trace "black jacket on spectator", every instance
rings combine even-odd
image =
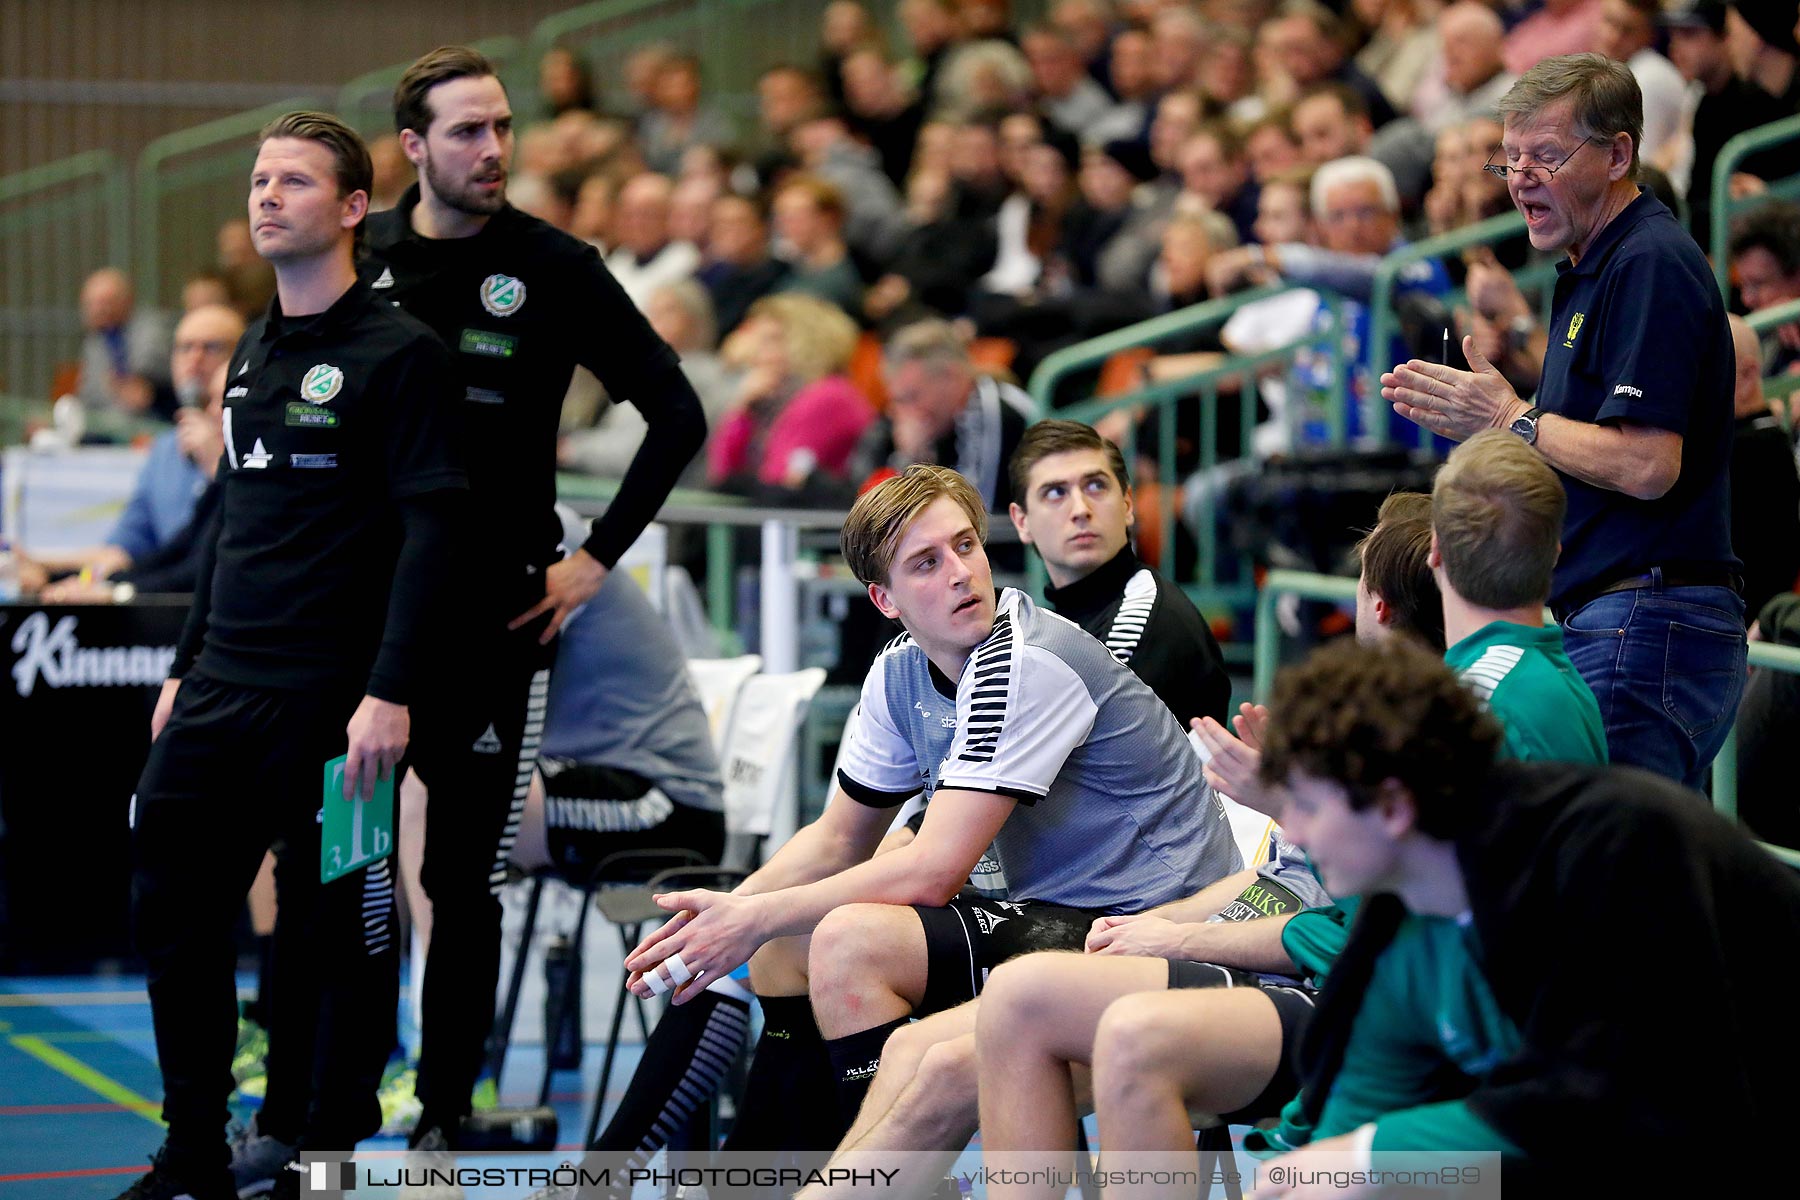
[[[1725,143],[1735,135],[1794,114],[1794,109],[1755,85],[1734,76],[1720,93],[1701,98],[1693,119],[1694,155],[1688,192],[1689,228],[1703,248],[1711,248],[1711,193],[1715,162]],[[1791,143],[1751,156],[1739,168],[1770,182],[1800,172],[1800,151]]]
[[[1743,563],[1745,611],[1752,619],[1772,596],[1793,590],[1800,573],[1800,485],[1792,444],[1772,412],[1737,419],[1730,469],[1732,496],[1732,551]]]
[[[774,291],[789,273],[787,264],[771,257],[756,266],[747,268],[724,262],[707,263],[700,268],[695,276],[707,290],[714,306],[716,328],[721,339],[742,323],[750,307],[758,300]]]

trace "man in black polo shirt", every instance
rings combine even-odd
[[[1551,597],[1570,658],[1600,700],[1612,762],[1640,766],[1697,787],[1731,726],[1746,677],[1744,610],[1730,535],[1728,468],[1733,435],[1733,346],[1722,299],[1701,251],[1664,205],[1635,184],[1643,103],[1631,71],[1594,54],[1548,58],[1524,74],[1502,100],[1504,173],[1534,248],[1568,252],[1560,269],[1536,407],[1521,399],[1466,337],[1464,347],[1472,372],[1412,360],[1382,377],[1383,394],[1401,414],[1431,431],[1460,440],[1488,427],[1510,429],[1535,446],[1563,477],[1569,505]]]
[[[265,128],[251,179],[249,209],[256,250],[275,267],[277,300],[233,352],[225,395],[219,533],[202,566],[194,603],[151,726],[155,740],[133,803],[133,917],[136,942],[146,964],[169,1133],[152,1169],[123,1194],[130,1200],[233,1197],[224,1136],[236,1020],[232,927],[267,847],[280,843],[277,873],[281,901],[270,1069],[313,1080],[312,1104],[269,1134],[303,1148],[347,1150],[381,1125],[375,1092],[394,1037],[397,980],[392,877],[385,859],[321,886],[320,786],[326,762],[345,753],[344,796],[367,798],[405,753],[424,660],[442,650],[428,634],[424,607],[449,590],[446,566],[467,488],[452,434],[452,373],[446,349],[423,325],[375,298],[356,278],[352,255],[371,185],[371,160],[358,135],[328,115],[294,112]]]
[[[463,388],[477,561],[459,583],[476,605],[463,653],[448,661],[422,717],[413,766],[431,790],[423,878],[437,924],[424,981],[422,1054],[417,1084],[422,1110],[414,1145],[454,1144],[481,1063],[498,974],[501,911],[497,893],[524,806],[542,727],[554,636],[568,615],[596,593],[610,568],[645,528],[705,438],[704,414],[671,349],[655,334],[589,246],[507,205],[504,194],[513,147],[512,116],[506,92],[485,57],[464,47],[442,47],[416,60],[395,88],[395,121],[402,145],[421,177],[396,208],[370,219],[370,258],[362,271],[376,292],[435,329],[454,353]],[[555,446],[561,404],[577,362],[596,374],[614,401],[637,405],[648,431],[611,504],[581,548],[559,561],[561,526],[553,510]]]
[[[1088,424],[1049,419],[1028,428],[1011,460],[1011,518],[1023,542],[1036,547],[1051,579],[1045,596],[1055,611],[1080,625],[1150,686],[1184,726],[1203,715],[1224,722],[1231,690],[1216,641],[1202,616],[1180,589],[1139,561],[1130,544],[1133,510],[1122,453]]]

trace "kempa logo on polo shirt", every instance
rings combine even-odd
[[[1572,348],[1577,337],[1585,321],[1585,313],[1577,312],[1572,315],[1564,344],[1566,348]]]
[[[1644,394],[1641,389],[1625,384],[1620,384],[1615,387],[1613,395],[1626,394],[1638,398],[1643,398]]]
[[[318,404],[326,404],[340,393],[344,380],[344,373],[340,368],[329,364],[318,364],[308,370],[301,382],[301,393],[308,401]]]
[[[480,288],[480,300],[486,311],[495,316],[503,317],[512,315],[522,307],[526,298],[526,286],[521,280],[502,274],[494,274],[484,280]]]

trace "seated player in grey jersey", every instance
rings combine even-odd
[[[1299,1086],[1280,1049],[1297,1042],[1312,1012],[1313,987],[1345,933],[1339,914],[1330,909],[1301,910],[1331,902],[1303,857],[1283,840],[1269,862],[1212,884],[1195,895],[1134,916],[1099,918],[1086,938],[1086,954],[1042,953],[1017,958],[996,971],[981,998],[924,1019],[894,1034],[884,1051],[881,1070],[831,1165],[844,1168],[897,1167],[908,1188],[940,1177],[982,1123],[984,1153],[1013,1146],[1073,1146],[1073,1112],[1088,1096],[1088,1069],[1096,1024],[1110,1002],[1126,995],[1183,990],[1252,1052],[1226,1069],[1252,1084],[1221,1111],[1244,1121],[1274,1115]],[[1377,641],[1403,634],[1443,650],[1442,607],[1430,561],[1430,499],[1403,493],[1383,503],[1376,528],[1361,542],[1357,630],[1359,639]],[[1023,1129],[1015,1111],[978,1114],[978,1097],[1000,1093],[1032,1111]],[[1004,1051],[1005,1061],[984,1067],[978,1077],[978,1023]],[[1239,727],[1253,732],[1266,718],[1266,710],[1247,704]],[[1233,796],[1259,809],[1273,805],[1245,789]],[[822,1189],[808,1188],[802,1200],[825,1200]],[[1247,778],[1237,771],[1228,777],[1236,788]],[[942,1155],[892,1153],[938,1149]]]
[[[1047,419],[1028,428],[1010,462],[1014,498],[1008,513],[1023,542],[1036,548],[1051,580],[1045,596],[1052,609],[1083,627],[1150,686],[1184,725],[1204,715],[1223,720],[1230,701],[1230,684],[1217,644],[1205,620],[1182,591],[1137,558],[1131,543],[1134,514],[1127,470],[1120,450],[1086,423]]]
[[[837,1143],[875,1073],[886,1037],[917,1014],[970,1000],[997,963],[1027,950],[1079,946],[1093,919],[1174,901],[1242,868],[1222,808],[1205,784],[1179,724],[1157,697],[1098,641],[1009,588],[996,593],[982,542],[987,525],[980,499],[961,476],[942,467],[916,466],[862,496],[846,520],[841,538],[846,558],[879,610],[906,628],[872,665],[827,810],[733,894],[691,890],[658,898],[675,916],[628,956],[632,989],[644,997],[673,989],[676,1005],[747,960],[767,1023],[727,1149],[827,1149]],[[912,843],[871,859],[898,806],[921,791],[928,797],[925,822]],[[990,843],[1010,886],[1007,902],[958,895]],[[824,1095],[835,1085],[841,1101],[837,1115]]]

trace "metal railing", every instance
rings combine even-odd
[[[1469,226],[1414,242],[1383,257],[1376,271],[1370,294],[1370,331],[1365,348],[1365,364],[1372,382],[1393,368],[1392,345],[1399,328],[1399,316],[1394,303],[1402,272],[1417,263],[1448,257],[1478,246],[1492,246],[1526,233],[1523,217],[1511,210]],[[1526,293],[1538,290],[1539,320],[1547,324],[1552,302],[1556,268],[1553,259],[1534,263],[1511,272],[1517,286]],[[1417,429],[1417,445],[1426,446],[1433,440],[1429,430]],[[1460,290],[1448,298],[1452,308],[1464,299]]]
[[[393,90],[413,60],[409,59],[362,74],[338,88],[335,105],[336,114],[369,139],[393,132]],[[508,77],[518,64],[523,40],[506,34],[474,41],[468,45],[489,59],[503,78]]]
[[[1761,336],[1785,324],[1800,321],[1800,300],[1792,300],[1748,314],[1745,319],[1751,330]],[[1800,375],[1784,374],[1765,378],[1763,384],[1765,397],[1771,404],[1783,427],[1792,431],[1793,420],[1789,405],[1778,403],[1800,389]]]
[[[1266,703],[1279,665],[1282,631],[1275,617],[1278,600],[1283,596],[1338,603],[1354,601],[1358,581],[1352,578],[1279,570],[1267,574],[1259,595],[1255,639],[1253,696],[1257,703]],[[1712,798],[1715,808],[1735,821],[1738,815],[1738,768],[1736,719],[1712,765]],[[1749,644],[1748,655],[1750,666],[1800,675],[1800,648],[1761,642]],[[1800,850],[1760,842],[1778,859],[1800,869]]]
[[[1737,199],[1730,197],[1730,180],[1745,160],[1758,153],[1800,138],[1800,116],[1794,116],[1746,131],[1729,139],[1721,149],[1714,165],[1711,183],[1711,216],[1710,247],[1714,274],[1722,293],[1729,296],[1729,270],[1728,251],[1732,218],[1773,198],[1800,199],[1800,175],[1769,182],[1768,192]]]
[[[255,136],[271,119],[298,108],[315,108],[323,101],[318,96],[297,96],[281,102],[214,120],[152,140],[140,155],[136,168],[136,248],[141,303],[171,307],[179,298],[180,272],[212,264],[217,258],[216,233],[224,220],[246,217],[247,182],[254,159]]]
[[[1159,568],[1169,579],[1177,579],[1176,567],[1177,411],[1183,401],[1197,402],[1201,416],[1200,467],[1203,477],[1219,466],[1218,426],[1222,387],[1236,381],[1240,436],[1237,451],[1243,461],[1252,461],[1258,401],[1257,376],[1269,369],[1292,365],[1299,355],[1313,349],[1329,356],[1329,383],[1318,396],[1289,395],[1286,416],[1294,422],[1308,405],[1324,410],[1330,444],[1341,447],[1346,437],[1346,363],[1341,336],[1341,298],[1320,292],[1332,309],[1332,320],[1291,343],[1255,355],[1225,356],[1218,365],[1184,377],[1150,383],[1126,393],[1052,409],[1051,403],[1059,383],[1076,372],[1101,365],[1120,351],[1162,344],[1172,339],[1217,328],[1240,309],[1295,289],[1264,287],[1168,313],[1055,352],[1038,365],[1027,386],[1042,415],[1092,423],[1119,409],[1150,407],[1157,424],[1160,526],[1163,532]],[[1201,521],[1194,532],[1199,551],[1195,598],[1202,606],[1248,601],[1255,588],[1247,582],[1228,587],[1218,584],[1218,534],[1214,521]],[[1032,560],[1033,587],[1041,587],[1041,564]],[[1240,563],[1240,579],[1248,581],[1252,567],[1247,561]]]
[[[11,433],[27,412],[47,403],[58,368],[78,359],[82,335],[77,300],[85,276],[108,264],[128,269],[130,256],[126,169],[110,151],[95,150],[0,178],[0,394],[8,397],[0,414],[0,430]]]

